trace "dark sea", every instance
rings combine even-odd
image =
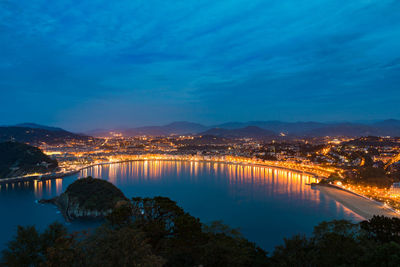
[[[270,251],[277,245],[282,244],[284,237],[290,237],[296,233],[310,234],[316,224],[324,220],[343,219],[358,221],[362,218],[329,197],[312,188],[308,184],[316,180],[311,176],[286,170],[255,166],[205,162],[173,161],[165,161],[153,160],[111,164],[92,167],[70,177],[40,182],[29,182],[0,186],[0,249],[3,249],[15,233],[18,225],[35,225],[41,230],[54,221],[62,222],[72,231],[95,227],[100,223],[84,221],[66,223],[55,206],[38,204],[37,199],[50,198],[60,194],[74,181],[82,177],[91,176],[104,179],[116,185],[128,197],[140,196],[144,197],[163,196],[171,198],[192,215],[200,218],[202,222],[222,221],[233,228],[239,228],[245,237]]]

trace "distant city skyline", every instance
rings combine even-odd
[[[7,125],[28,122],[60,127],[73,131],[83,131],[99,128],[132,127],[166,124],[175,121],[187,121],[210,125],[233,121],[317,121],[321,122],[344,121],[372,121],[388,119],[400,119],[400,8],[400,2],[395,0],[368,1],[358,0],[345,2],[332,0],[283,2],[279,1],[174,1],[91,1],[21,1],[0,1],[0,125]]]

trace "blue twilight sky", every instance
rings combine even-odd
[[[202,0],[117,0],[76,1],[66,0],[0,0],[0,124],[31,122],[61,126],[71,130],[81,130],[125,125],[136,126],[167,123],[178,119],[210,124],[228,121],[267,120],[309,120],[328,121],[371,120],[387,118],[400,118],[400,0],[295,0],[291,1],[279,0]]]

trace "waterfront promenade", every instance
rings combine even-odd
[[[145,155],[125,156],[127,157],[110,158],[109,161],[92,163],[88,165],[80,166],[72,170],[48,174],[38,175],[39,174],[7,178],[0,179],[0,184],[24,182],[35,180],[42,180],[62,178],[79,172],[79,171],[98,165],[112,164],[132,161],[155,160],[165,160],[188,161],[208,162],[241,165],[249,165],[261,167],[281,169],[302,173],[320,178],[324,177],[325,173],[321,172],[321,169],[317,169],[316,166],[303,166],[305,165],[277,161],[275,162],[269,162],[240,157],[209,157],[190,156],[168,155],[149,155],[143,154]]]
[[[42,175],[24,176],[4,179],[0,179],[0,184],[6,184],[24,182],[35,180],[45,180],[63,178],[78,173],[82,170],[95,166],[100,165],[114,164],[135,161],[159,160],[164,161],[184,161],[207,162],[238,165],[251,166],[280,169],[302,173],[313,176],[320,179],[324,178],[319,171],[317,172],[312,172],[312,166],[308,166],[305,168],[301,165],[294,165],[293,163],[277,162],[270,162],[256,161],[251,159],[234,157],[214,157],[210,158],[193,156],[159,155],[134,155],[136,156],[112,158],[105,162],[98,162],[87,165],[77,167],[74,169],[63,172]],[[356,194],[350,191],[330,186],[325,186],[317,185],[316,188],[328,196],[329,196],[349,209],[366,219],[370,218],[374,215],[382,215],[392,217],[400,217],[398,213],[381,203]]]
[[[395,217],[400,218],[400,215],[390,208],[382,203],[375,201],[346,190],[332,186],[317,185],[314,187],[324,194],[332,198],[357,214],[366,219],[371,219],[375,215],[381,215],[389,217]]]

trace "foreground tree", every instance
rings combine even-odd
[[[8,243],[8,247],[3,253],[2,261],[5,266],[15,267],[24,266],[38,266],[42,263],[44,259],[41,240],[40,235],[37,231],[35,227],[31,226],[25,227],[18,226],[17,233],[14,239]]]
[[[35,227],[19,227],[16,237],[8,244],[8,248],[3,253],[2,264],[6,266],[49,266],[51,267],[90,266],[162,266],[165,261],[161,257],[154,255],[151,248],[146,239],[144,234],[138,230],[131,227],[126,227],[114,229],[106,225],[99,227],[94,233],[90,234],[84,232],[68,234],[64,228],[58,224],[53,224],[44,233],[39,234]]]
[[[132,202],[133,209],[133,213],[136,219],[135,226],[143,230],[149,238],[154,250],[167,260],[166,266],[197,266],[201,265],[208,266],[264,266],[267,261],[266,252],[252,243],[243,238],[237,231],[232,229],[217,222],[209,226],[203,225],[198,218],[196,218],[187,213],[173,201],[167,198],[161,197],[153,198],[134,198]]]
[[[393,241],[400,244],[400,218],[390,218],[382,216],[375,216],[368,221],[364,221],[360,223],[360,227],[364,230],[367,235],[367,238],[372,239],[378,242],[383,243],[389,242]]]
[[[345,220],[327,222],[323,222],[316,226],[312,236],[308,238],[301,236],[296,236],[290,239],[286,239],[284,245],[276,247],[271,259],[273,266],[400,266],[400,220],[396,218],[389,218],[381,216],[374,216],[371,220],[355,224]]]
[[[106,267],[119,266],[134,266],[153,267],[163,266],[165,260],[161,257],[153,254],[151,246],[147,241],[145,234],[137,229],[127,226],[116,229],[113,229],[105,225],[103,225],[97,229],[95,233],[85,240],[82,244],[84,248],[86,256],[89,260],[85,266],[102,266]]]
[[[313,247],[313,243],[303,235],[296,235],[289,239],[284,238],[284,244],[276,247],[273,253],[271,261],[273,266],[295,267],[306,266],[313,266],[310,262],[310,257],[312,253]]]
[[[7,266],[129,266],[265,266],[268,262],[266,252],[241,236],[239,232],[228,227],[218,221],[208,226],[201,223],[199,219],[194,217],[187,213],[173,201],[168,198],[160,197],[153,198],[135,198],[129,203],[122,203],[116,206],[114,210],[107,218],[107,222],[92,232],[68,233],[63,225],[57,224],[50,225],[41,235],[34,227],[20,227],[14,240],[9,243],[8,249],[3,252],[3,262]]]
[[[277,246],[271,257],[262,249],[245,239],[238,231],[218,222],[207,225],[202,224],[199,219],[188,214],[173,201],[167,198],[158,197],[154,198],[134,198],[131,203],[118,206],[108,218],[107,222],[92,232],[68,233],[64,226],[57,223],[49,226],[42,234],[33,227],[19,227],[15,238],[9,242],[7,249],[3,251],[1,263],[6,266],[90,266],[220,266],[379,266],[400,266],[400,219],[376,216],[369,220],[357,224],[343,220],[336,220],[329,222],[323,222],[316,226],[312,235],[308,237],[300,235],[285,240],[283,245]]]
[[[383,244],[372,247],[367,251],[363,257],[359,259],[359,266],[382,266],[393,267],[400,266],[400,244],[393,242]]]
[[[363,253],[362,247],[360,245],[359,236],[360,238],[359,229],[359,225],[345,220],[334,220],[330,222],[322,222],[314,228],[313,236],[311,241],[313,245],[312,255],[313,261],[317,265],[325,263],[325,266],[337,266],[341,264],[350,264],[356,262]],[[333,250],[336,253],[332,253]]]
[[[203,227],[208,239],[204,247],[204,252],[202,260],[205,266],[269,266],[269,260],[265,251],[243,237],[238,230],[232,229],[218,221],[217,221]]]
[[[41,266],[52,267],[71,267],[88,266],[88,262],[90,262],[90,260],[87,256],[81,243],[79,240],[82,240],[89,235],[85,232],[78,233],[66,234],[60,237],[50,246],[46,248],[44,263],[41,264]]]

